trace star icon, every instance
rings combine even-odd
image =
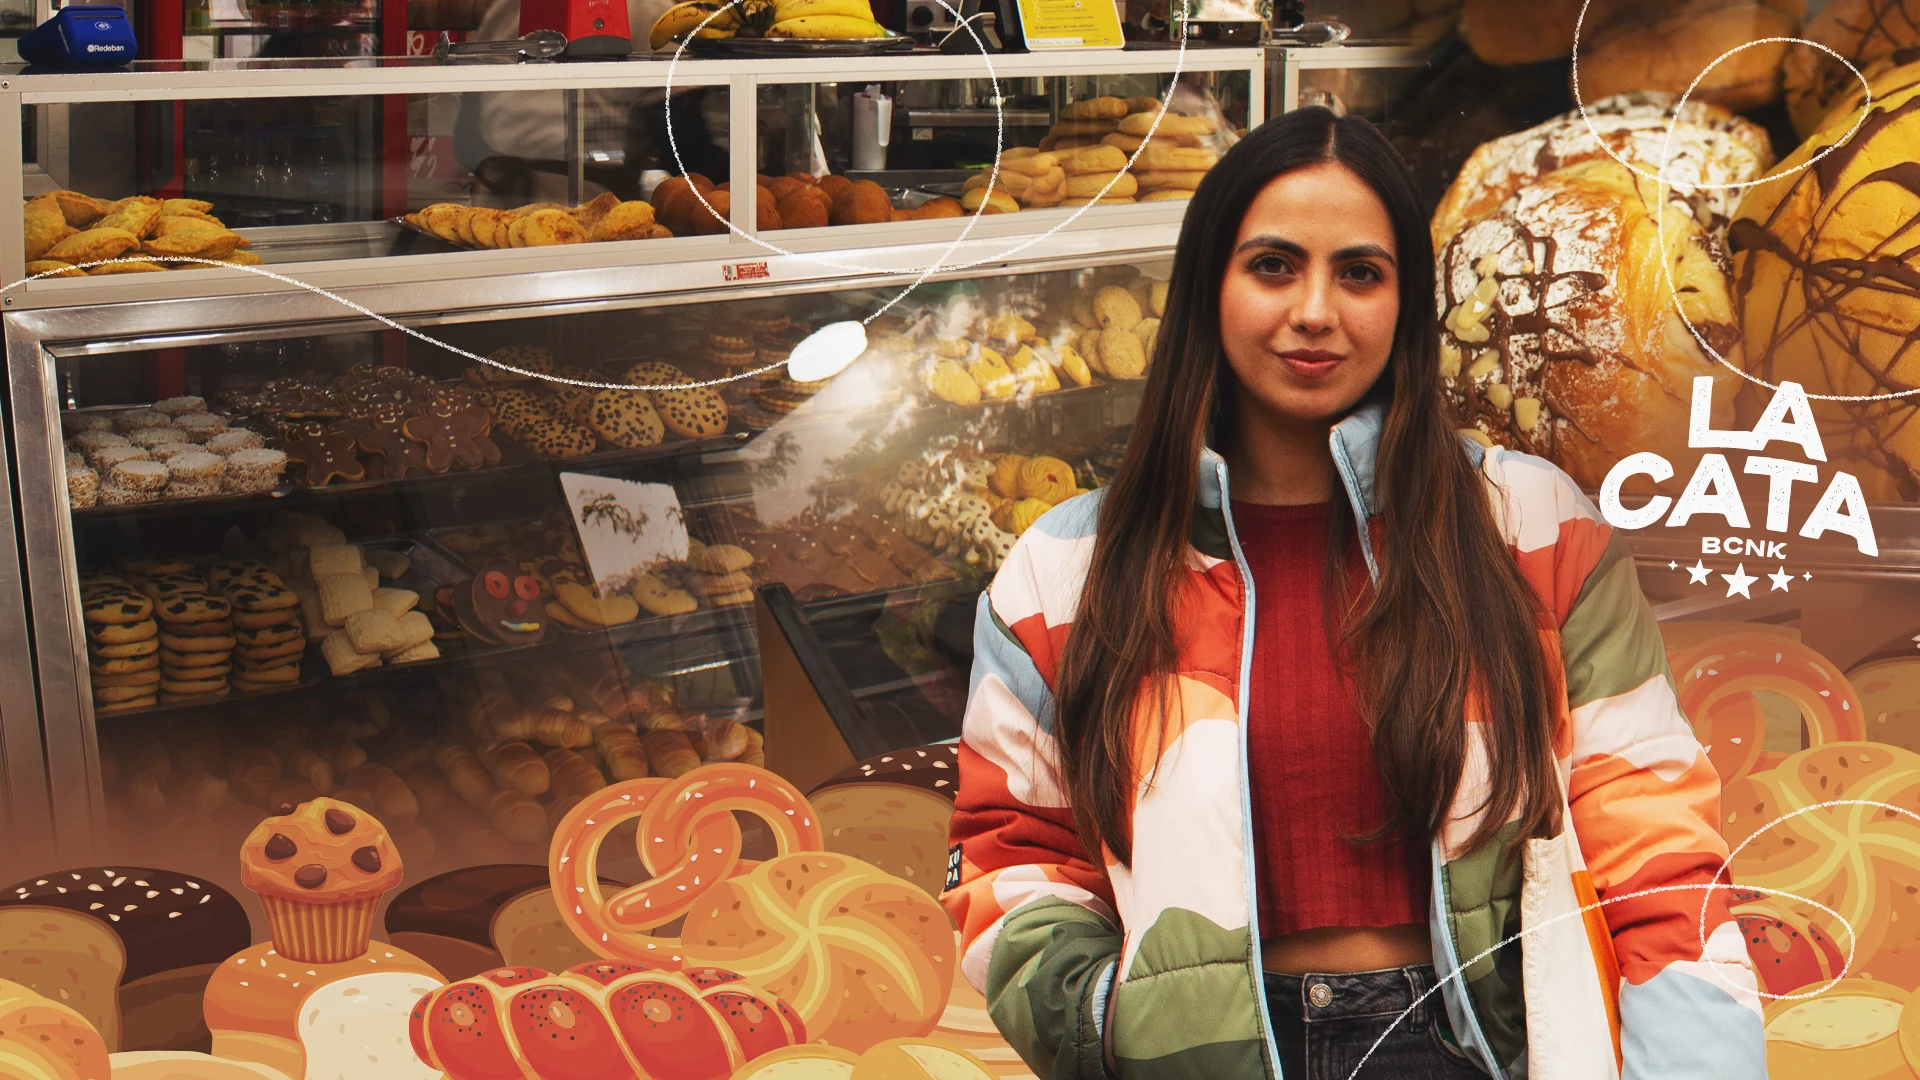
[[[1781,566],[1777,571],[1766,576],[1771,580],[1773,591],[1790,591],[1789,586],[1793,576],[1785,571]]]
[[[1686,568],[1690,576],[1689,584],[1704,584],[1708,582],[1711,571],[1702,560],[1697,560],[1695,565]]]
[[[1803,580],[1811,580],[1812,575],[1810,571],[1806,572],[1803,572],[1802,576]]]
[[[1730,598],[1737,594],[1746,598],[1751,599],[1749,587],[1759,579],[1752,575],[1747,575],[1744,571],[1744,563],[1737,565],[1735,573],[1719,575],[1728,582],[1728,590],[1726,596]]]
[[[1677,561],[1670,561],[1668,565],[1670,570],[1677,569],[1678,567]]]

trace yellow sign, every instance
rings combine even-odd
[[[1077,49],[1123,48],[1124,42],[1115,0],[1017,0],[1019,20],[1026,45],[1030,51]]]

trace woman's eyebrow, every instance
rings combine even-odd
[[[1273,235],[1261,234],[1249,238],[1236,247],[1236,254],[1254,249],[1265,249],[1274,250],[1299,258],[1307,257],[1307,250],[1297,242]],[[1337,262],[1368,258],[1378,258],[1391,265],[1397,265],[1392,255],[1378,244],[1366,243],[1342,248],[1334,252],[1332,258]]]

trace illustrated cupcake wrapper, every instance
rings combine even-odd
[[[261,899],[267,915],[276,952],[290,959],[309,964],[340,963],[367,953],[379,897],[337,903],[310,904],[262,894]]]

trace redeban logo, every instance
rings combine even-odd
[[[107,44],[89,43],[86,47],[86,51],[90,53],[103,52],[118,52],[125,51],[125,46],[117,44]]]
[[[1710,418],[1715,379],[1703,376],[1693,379],[1688,447],[1747,451],[1742,472],[1767,477],[1768,497],[1763,529],[1780,535],[1790,532],[1789,510],[1794,483],[1819,484],[1821,471],[1812,463],[1828,460],[1804,387],[1792,381],[1782,381],[1752,431],[1713,429]],[[1678,500],[1659,494],[1638,507],[1626,508],[1619,499],[1626,479],[1643,474],[1659,484],[1674,476],[1672,464],[1658,454],[1640,451],[1621,460],[1609,472],[1600,490],[1600,509],[1605,520],[1617,529],[1634,530],[1650,527],[1664,518],[1668,528],[1684,526],[1695,515],[1720,515],[1733,530],[1753,527],[1726,454],[1704,453]],[[1835,470],[1796,535],[1815,540],[1832,531],[1851,537],[1862,554],[1877,557],[1877,541],[1861,486],[1854,474]],[[1731,537],[1705,537],[1702,554],[1763,554],[1774,559],[1784,556],[1786,543]],[[1776,442],[1798,447],[1804,461],[1759,454]]]

